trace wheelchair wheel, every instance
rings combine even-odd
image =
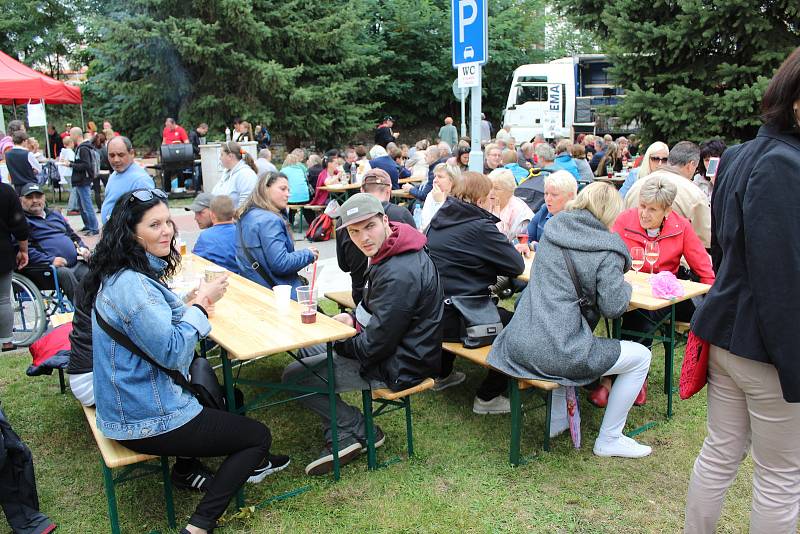
[[[26,277],[17,273],[12,273],[12,288],[11,301],[14,319],[12,332],[14,345],[23,346],[28,346],[38,339],[45,332],[47,325],[46,307],[41,293],[32,281]]]

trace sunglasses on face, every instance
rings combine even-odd
[[[158,198],[166,200],[168,198],[167,194],[159,189],[139,189],[141,190],[136,190],[131,193],[132,195],[129,200],[131,203],[135,200],[142,202],[147,202],[152,200],[157,197]]]
[[[667,163],[668,159],[669,158],[665,157],[650,156],[650,158],[649,158],[651,162],[660,163],[664,164]]]

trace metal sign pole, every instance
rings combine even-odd
[[[466,98],[466,89],[459,89],[461,92],[461,97],[460,101],[461,109],[461,126],[460,130],[462,138],[467,136],[466,117],[466,106],[465,102]]]
[[[470,121],[471,145],[471,149],[468,166],[470,171],[482,173],[484,168],[483,158],[483,154],[481,150],[481,127],[482,67],[478,65],[477,74],[478,82],[477,86],[471,88]]]

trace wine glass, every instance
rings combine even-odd
[[[643,267],[645,262],[645,251],[643,247],[633,247],[630,252],[632,260],[632,266],[636,273],[638,274]]]
[[[650,264],[651,268],[651,276],[654,271],[654,265],[657,261],[659,257],[659,243],[656,241],[648,241],[645,247],[645,257],[646,261]]]

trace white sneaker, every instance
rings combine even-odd
[[[595,455],[603,457],[641,458],[650,455],[652,451],[651,447],[641,444],[629,437],[623,435],[610,441],[600,438],[595,441],[593,451]]]
[[[465,373],[457,371],[453,371],[446,377],[436,379],[434,385],[431,389],[438,392],[443,390],[460,384],[464,382],[466,378]]]
[[[473,405],[473,411],[475,414],[484,415],[503,414],[510,413],[511,409],[509,399],[504,396],[498,396],[488,401],[485,401],[476,396]]]

